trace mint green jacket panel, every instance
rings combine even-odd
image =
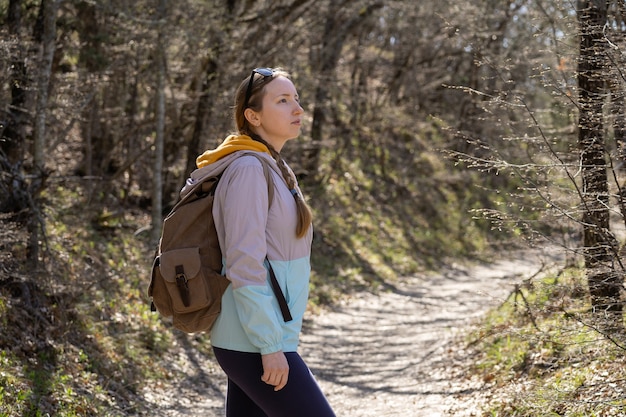
[[[268,159],[273,168],[270,172],[274,183],[274,198],[268,212],[268,190],[261,163],[253,156],[244,156],[234,160],[225,171],[217,188],[213,213],[223,255],[224,271],[231,283],[222,299],[222,311],[211,332],[211,343],[217,347],[246,352],[272,353],[280,350],[287,351],[296,351],[308,299],[312,230],[301,240],[294,235],[297,220],[295,202],[274,161],[268,155]],[[276,298],[269,283],[269,276],[265,261],[266,254],[272,265],[293,317],[292,321],[285,323]]]

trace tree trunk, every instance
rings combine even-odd
[[[623,74],[623,69],[626,62],[623,54],[618,51],[613,50],[611,62],[614,71],[611,78],[610,106],[613,126],[613,132],[615,139],[615,144],[617,151],[617,160],[613,165],[616,169],[616,175],[626,172],[626,85]],[[613,21],[610,26],[614,28],[612,33],[613,43],[623,46],[626,39],[626,5],[623,1],[618,1],[613,4],[614,9],[611,16]],[[622,216],[622,220],[626,226],[626,182],[622,181],[618,177],[619,191],[619,203]]]
[[[613,130],[617,151],[617,160],[614,165],[617,172],[625,172],[626,168],[626,102],[624,95],[626,92],[621,86],[621,82],[614,82],[611,93],[611,111],[613,118]],[[621,182],[618,195],[620,210],[624,224],[626,225],[626,183]]]
[[[580,57],[578,65],[579,105],[579,144],[582,164],[584,257],[589,289],[594,310],[598,312],[621,312],[622,308],[620,293],[623,280],[622,274],[616,270],[617,252],[616,240],[610,231],[609,216],[609,197],[605,143],[603,134],[603,107],[606,77],[606,44],[603,38],[603,27],[607,18],[607,5],[605,1],[591,0],[579,0],[577,13],[580,27]]]
[[[35,27],[35,33],[40,35],[40,50],[35,119],[34,128],[33,161],[33,179],[30,185],[30,192],[32,199],[32,211],[28,226],[30,237],[28,255],[33,267],[37,267],[39,256],[39,250],[40,232],[43,228],[43,217],[40,213],[39,193],[43,190],[47,172],[45,167],[46,141],[46,126],[48,110],[48,105],[53,59],[56,46],[56,30],[57,12],[60,0],[42,0],[38,22],[39,27]]]
[[[79,73],[82,78],[81,84],[86,96],[92,96],[82,112],[81,121],[81,129],[84,142],[83,159],[80,170],[85,176],[90,185],[88,187],[91,202],[91,194],[100,191],[95,185],[97,181],[94,176],[103,174],[98,163],[105,153],[94,148],[102,142],[101,130],[98,126],[100,117],[99,111],[100,97],[98,89],[91,85],[90,75],[102,69],[98,66],[100,54],[99,55],[100,41],[105,37],[99,36],[100,32],[95,5],[88,2],[80,2],[76,5],[78,32],[81,47],[79,53],[78,65],[87,71]],[[106,150],[107,146],[101,147]]]
[[[165,114],[165,51],[164,38],[167,0],[159,0],[159,28],[156,57],[157,72],[156,127],[153,183],[152,204],[152,242],[158,243],[160,236],[162,225],[163,168],[164,148]]]
[[[20,0],[10,0],[8,8],[6,21],[10,40],[10,50],[9,54],[10,70],[9,76],[10,90],[10,104],[7,109],[5,127],[0,126],[0,165],[7,174],[1,177],[2,182],[1,187],[3,196],[0,202],[0,212],[26,213],[31,204],[26,183],[22,170],[26,148],[26,137],[27,125],[30,119],[27,107],[27,92],[32,89],[28,78],[24,48],[25,41],[21,37],[22,17]]]
[[[14,166],[21,163],[24,159],[25,127],[25,123],[28,116],[26,109],[26,93],[28,89],[28,81],[25,62],[22,52],[23,45],[20,32],[22,24],[21,7],[21,0],[10,0],[7,16],[7,25],[13,46],[11,52],[11,71],[10,75],[11,101],[8,111],[8,120],[4,131],[2,132],[3,140],[0,140],[0,149],[6,156],[8,163]],[[15,212],[20,210],[24,207],[16,207]]]
[[[219,45],[216,49],[216,56],[207,57],[206,63],[206,67],[196,108],[194,126],[191,139],[187,149],[187,161],[185,174],[189,175],[196,167],[196,159],[200,151],[200,142],[206,121],[210,116],[212,108],[211,104],[212,100],[211,87],[216,80],[216,74],[218,69],[219,55]]]
[[[41,20],[43,27],[41,42],[41,51],[37,90],[36,111],[34,141],[34,162],[35,168],[43,173],[45,169],[45,157],[47,108],[48,104],[49,87],[51,79],[52,63],[56,45],[56,15],[59,3],[59,0],[42,0],[41,9]]]

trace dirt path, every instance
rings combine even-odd
[[[454,340],[455,335],[492,306],[499,304],[512,291],[514,284],[560,262],[558,252],[535,251],[516,254],[490,265],[451,268],[448,272],[432,276],[406,279],[378,295],[360,294],[337,308],[317,316],[305,327],[300,350],[339,416],[345,417],[392,416],[471,416],[482,394],[477,383],[462,377],[458,372],[463,356]],[[177,363],[189,376],[180,383],[176,396],[166,396],[166,387],[155,387],[144,396],[154,407],[149,415],[168,417],[193,416],[222,417],[224,377],[214,364],[198,357],[192,349],[184,349]]]

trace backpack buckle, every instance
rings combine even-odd
[[[186,276],[183,271],[183,273],[177,273],[175,277],[178,285],[184,284],[185,285],[187,284],[187,280]]]
[[[175,270],[176,274],[175,278],[176,278],[177,287],[183,303],[186,308],[190,305],[188,280],[185,274],[183,265],[176,265]]]

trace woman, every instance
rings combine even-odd
[[[197,167],[212,166],[218,172],[227,167],[216,190],[213,214],[223,256],[224,271],[231,283],[222,299],[222,310],[211,332],[211,341],[217,360],[228,377],[226,417],[284,416],[295,417],[323,417],[335,415],[308,368],[296,351],[308,297],[312,233],[311,213],[298,188],[294,174],[279,154],[286,142],[300,135],[303,112],[297,91],[288,74],[280,69],[256,68],[241,84],[236,93],[234,115],[239,135],[230,135],[217,149],[207,151],[197,158]],[[270,263],[286,299],[293,319],[285,323],[276,298],[269,285],[268,270]],[[257,152],[269,161],[274,193],[268,193],[268,186],[261,162],[252,155],[243,155],[240,151]]]

